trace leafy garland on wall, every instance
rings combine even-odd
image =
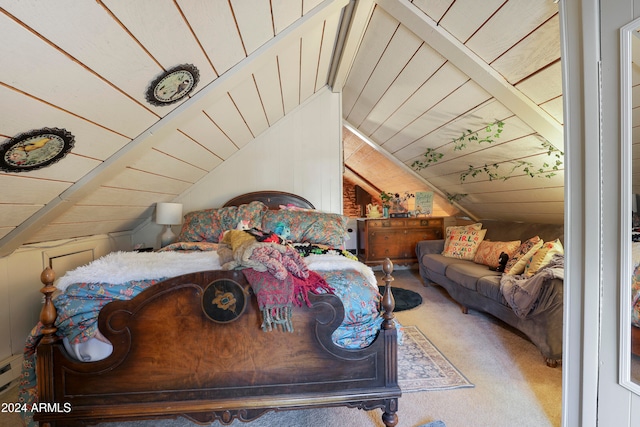
[[[556,161],[543,163],[542,167],[536,168],[532,162],[520,160],[508,162],[514,166],[506,173],[501,175],[498,169],[500,165],[496,163],[479,166],[470,165],[468,169],[460,174],[460,183],[464,182],[469,176],[474,177],[484,174],[490,181],[500,179],[504,181],[514,176],[517,172],[521,172],[531,177],[542,177],[549,178],[553,177],[562,165],[563,152],[558,149],[547,140],[543,140],[541,144],[549,157],[554,157]],[[459,137],[453,140],[454,151],[464,150],[471,143],[481,144],[486,143],[491,144],[501,137],[504,127],[504,122],[497,120],[495,122],[488,124],[482,129],[477,131],[467,130]],[[432,148],[428,148],[423,155],[424,160],[416,160],[410,165],[414,170],[419,171],[424,169],[444,158],[444,154]],[[468,194],[446,194],[449,202],[458,202]]]

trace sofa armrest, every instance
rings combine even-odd
[[[421,260],[424,255],[431,254],[441,254],[444,249],[444,239],[438,240],[427,240],[419,241],[416,246],[416,253],[418,260]]]

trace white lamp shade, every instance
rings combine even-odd
[[[182,204],[178,203],[171,203],[159,202],[156,206],[156,223],[163,225],[171,225],[180,224],[182,221]]]

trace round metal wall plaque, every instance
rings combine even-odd
[[[218,279],[209,284],[203,292],[202,301],[202,309],[206,316],[213,321],[219,323],[228,323],[233,321],[240,317],[245,310],[248,298],[242,286],[233,280],[225,279]]]
[[[199,80],[199,73],[196,67],[190,64],[185,64],[174,67],[162,74],[152,81],[146,93],[146,98],[151,104],[160,106],[174,103],[186,97],[196,86]]]
[[[64,129],[54,128],[43,128],[20,134],[0,146],[0,170],[11,172],[24,172],[39,169],[50,165],[62,159],[73,148],[74,142],[74,137],[71,133]]]

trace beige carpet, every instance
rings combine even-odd
[[[464,387],[418,392],[405,392],[399,402],[399,427],[415,427],[440,419],[449,427],[532,427],[561,426],[561,412],[562,368],[548,368],[536,347],[514,330],[489,316],[471,310],[466,316],[441,287],[423,287],[416,270],[398,270],[394,274],[393,286],[414,290],[423,296],[423,304],[416,308],[398,313],[396,317],[402,325],[417,327],[428,339],[475,387]],[[328,408],[270,413],[251,423],[233,422],[234,427],[327,427],[347,425],[351,427],[371,426],[382,427],[381,412],[377,410],[367,412],[349,408]],[[186,427],[195,425],[182,418],[171,420],[100,424],[99,427]],[[15,418],[3,412],[0,416],[0,427],[16,427]]]

